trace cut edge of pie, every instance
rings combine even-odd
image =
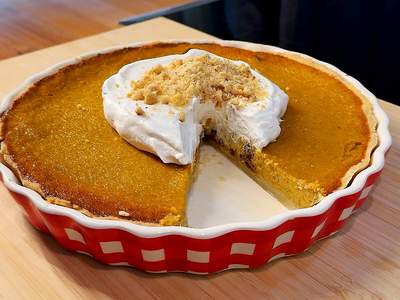
[[[340,181],[340,185],[334,189],[326,192],[329,194],[336,190],[345,188],[359,172],[365,169],[371,162],[373,150],[378,146],[378,136],[376,131],[377,125],[377,121],[374,115],[372,105],[367,95],[363,94],[362,90],[353,83],[348,80],[336,68],[316,60],[303,54],[286,51],[278,48],[254,44],[248,43],[238,43],[236,42],[230,43],[210,41],[178,41],[177,43],[201,44],[204,43],[230,47],[239,48],[256,52],[264,52],[286,57],[299,63],[304,64],[323,72],[336,79],[342,83],[355,94],[362,102],[361,108],[366,118],[370,133],[369,143],[366,148],[364,158],[358,163],[349,168]],[[162,219],[158,223],[129,220],[116,216],[100,216],[76,205],[65,199],[51,196],[46,196],[42,189],[41,185],[22,175],[17,165],[10,154],[7,149],[7,145],[4,139],[3,125],[4,117],[13,106],[13,103],[1,115],[0,129],[1,149],[1,160],[8,165],[21,181],[22,185],[39,193],[45,199],[51,203],[75,209],[90,217],[101,219],[130,221],[136,224],[149,226],[172,225],[186,225],[186,216],[177,214],[173,211]],[[265,188],[270,189],[254,172],[247,168],[245,163],[230,157],[240,168],[252,177]],[[42,80],[55,74],[50,72],[50,73],[29,86],[27,86],[25,90],[14,97],[13,102],[21,97]],[[303,203],[294,207],[298,208],[311,206],[317,203],[326,195],[321,194],[313,202]],[[148,46],[170,44],[171,42],[157,42],[142,44],[138,46]],[[195,178],[195,163],[191,169],[191,180]],[[56,70],[56,73],[63,70],[71,65],[67,65]],[[222,147],[222,152],[228,153],[229,149]],[[283,201],[286,206],[292,206],[284,201]],[[135,48],[135,45],[128,48]],[[278,49],[278,53],[273,53]],[[221,146],[216,147],[221,150]],[[121,50],[117,48],[115,51]],[[107,54],[113,53],[109,51]]]

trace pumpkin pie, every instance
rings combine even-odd
[[[11,106],[1,117],[1,153],[3,161],[9,165],[24,185],[38,192],[49,202],[79,210],[86,215],[99,218],[114,218],[155,225],[185,225],[186,198],[195,175],[196,163],[181,165],[163,163],[158,157],[129,145],[106,121],[103,110],[102,87],[104,81],[126,65],[135,61],[174,54],[182,54],[191,49],[201,49],[225,58],[245,62],[279,86],[289,97],[289,103],[281,125],[281,132],[277,140],[260,150],[255,150],[247,144],[227,139],[222,140],[209,135],[207,141],[224,153],[262,186],[275,194],[282,203],[291,208],[311,207],[333,191],[346,187],[355,175],[370,164],[371,154],[377,144],[376,123],[370,103],[356,88],[323,64],[299,54],[291,53],[274,53],[249,44],[244,48],[241,44],[193,43],[176,43],[156,43],[120,49],[90,57],[65,67],[39,80],[16,98]]]

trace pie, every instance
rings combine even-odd
[[[277,54],[249,44],[246,49],[233,44],[225,45],[217,43],[182,43],[155,43],[121,49],[91,57],[62,68],[38,81],[17,97],[1,119],[1,152],[3,161],[16,173],[23,185],[37,191],[49,202],[79,210],[86,215],[101,218],[114,218],[155,225],[185,225],[186,198],[192,182],[195,178],[196,163],[186,165],[166,164],[153,155],[138,149],[125,142],[107,122],[104,117],[101,92],[103,82],[125,65],[138,60],[174,54],[182,54],[191,49],[202,49],[223,57],[246,62],[253,68],[270,79],[289,95],[289,103],[281,124],[282,130],[278,139],[258,152],[244,144],[216,140],[211,137],[207,140],[220,150],[262,186],[275,194],[280,201],[290,208],[300,208],[312,206],[333,191],[346,187],[355,175],[370,164],[372,150],[377,146],[376,123],[369,101],[356,88],[330,68],[302,55],[288,52]]]

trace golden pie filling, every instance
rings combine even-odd
[[[243,61],[271,80],[289,95],[289,103],[281,125],[282,130],[277,140],[260,150],[243,143],[210,137],[210,142],[228,156],[240,167],[264,187],[273,192],[282,203],[291,208],[299,208],[311,206],[333,191],[345,187],[357,172],[369,165],[371,153],[377,142],[372,109],[367,99],[327,68],[295,55],[281,55],[247,50],[215,44],[177,44],[159,43],[135,48],[128,48],[95,56],[64,68],[39,81],[16,99],[11,107],[2,115],[1,146],[3,160],[11,167],[25,185],[37,191],[48,201],[77,209],[90,216],[123,219],[149,224],[172,225],[185,225],[186,198],[194,175],[195,163],[184,166],[163,163],[156,156],[140,150],[125,142],[107,122],[104,116],[101,91],[103,82],[127,64],[144,59],[184,53],[193,48],[202,49],[229,59]],[[153,103],[166,101],[143,82],[136,82],[140,95],[132,94],[132,99],[146,97]],[[182,99],[178,97],[174,101],[179,104]],[[192,91],[199,92],[198,87],[194,86]],[[155,69],[154,73],[166,71]]]

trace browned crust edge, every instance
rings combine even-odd
[[[364,158],[357,164],[349,168],[349,169],[341,179],[341,184],[334,190],[344,189],[358,173],[370,165],[373,151],[377,147],[379,143],[377,131],[377,126],[378,124],[374,114],[372,105],[367,96],[361,93],[359,89],[344,76],[340,75],[329,67],[322,63],[318,63],[311,59],[295,53],[284,53],[282,55],[297,61],[304,63],[325,73],[338,80],[343,84],[357,96],[357,98],[361,100],[361,107],[368,125],[370,136],[369,142],[365,151]],[[318,203],[322,198],[317,201],[314,204]]]

